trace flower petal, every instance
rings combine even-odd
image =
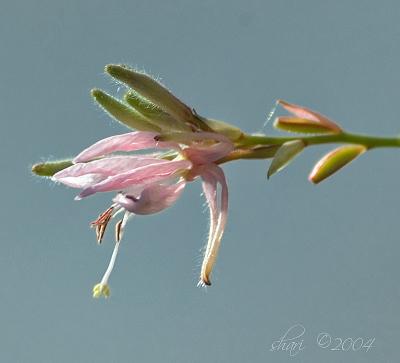
[[[79,194],[78,199],[88,196],[97,192],[104,192],[116,190],[121,190],[137,184],[149,184],[163,181],[179,173],[192,167],[192,163],[187,160],[175,160],[171,161],[167,160],[162,160],[162,162],[151,164],[108,177],[100,182],[86,188]]]
[[[149,186],[144,189],[139,198],[137,198],[127,195],[119,194],[112,200],[130,212],[135,214],[144,215],[157,213],[169,207],[178,199],[187,182],[183,180],[172,185],[166,185],[154,184]]]
[[[201,174],[203,181],[203,189],[209,204],[211,217],[210,232],[204,257],[201,269],[200,284],[211,285],[210,278],[211,272],[216,260],[221,241],[224,231],[227,219],[228,205],[228,189],[224,173],[222,169],[216,165],[210,164],[205,168]],[[217,202],[217,183],[219,183],[221,187],[220,204],[218,209]]]
[[[139,155],[141,156],[117,156],[96,160],[86,163],[77,163],[55,174],[52,178],[53,181],[60,182],[68,186],[76,188],[85,188],[97,183],[111,176],[119,174],[141,167],[152,164],[165,163],[165,160],[149,156]]]
[[[138,131],[129,133],[112,136],[101,140],[84,150],[73,159],[74,163],[82,162],[86,162],[105,155],[115,152],[126,152],[133,151],[156,148],[170,148],[180,150],[178,143],[168,142],[161,142],[154,139],[158,134],[154,132]]]
[[[203,182],[202,183],[203,191],[209,208],[210,214],[210,225],[209,230],[208,241],[204,255],[205,256],[209,255],[209,250],[215,237],[216,228],[218,224],[218,211],[217,188],[217,180],[208,172],[203,172],[202,177]]]

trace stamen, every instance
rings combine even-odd
[[[95,225],[106,224],[110,219],[112,215],[113,209],[114,211],[114,206],[111,206],[111,207],[99,215],[99,216],[95,221],[91,222],[91,225]]]
[[[122,238],[125,226],[128,221],[133,214],[133,213],[126,211],[125,212],[125,213],[122,219],[123,220],[118,221],[115,226],[115,238],[117,242],[120,242]]]
[[[107,225],[112,217],[115,206],[111,206],[111,207],[101,214],[99,216],[95,221],[91,222],[91,226],[96,228],[96,235],[97,241],[99,244],[101,243],[105,233]]]
[[[120,220],[116,223],[115,228],[115,239],[118,244],[121,241],[122,237],[122,220]]]
[[[96,237],[97,241],[99,244],[101,243],[106,229],[106,225],[102,224],[103,225],[96,225]]]

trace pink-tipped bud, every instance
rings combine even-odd
[[[337,148],[327,154],[321,159],[317,162],[309,176],[310,181],[316,184],[327,178],[339,170],[360,155],[364,153],[368,149],[362,145],[345,145]]]
[[[330,128],[318,121],[307,119],[295,117],[286,116],[282,116],[275,119],[274,126],[277,129],[294,133],[315,134],[321,134],[334,133],[334,131]]]
[[[324,132],[338,133],[342,133],[342,129],[334,122],[325,116],[318,113],[312,110],[298,105],[292,104],[282,100],[279,100],[276,102],[289,112],[296,116],[295,118],[286,118],[286,127],[288,122],[295,125],[294,127],[304,125],[302,126],[306,126],[305,123],[308,122],[307,126],[311,127],[315,130],[318,124],[320,129],[329,130]],[[306,132],[304,131],[294,131],[297,132]]]

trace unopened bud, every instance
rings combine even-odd
[[[105,111],[118,121],[128,127],[132,129],[136,129],[142,131],[154,131],[158,132],[162,130],[158,126],[153,124],[145,117],[140,113],[111,96],[104,92],[98,89],[94,89],[90,92],[94,98],[100,105]]]
[[[279,100],[276,102],[289,112],[296,116],[296,118],[307,120],[313,122],[318,123],[326,129],[330,130],[333,133],[341,133],[342,129],[334,122],[325,116],[319,113],[307,108],[298,105],[292,104],[282,100]]]
[[[31,169],[33,173],[39,176],[50,177],[54,175],[56,173],[73,165],[72,160],[63,160],[59,161],[56,161],[40,163],[34,164]]]
[[[368,149],[362,145],[347,145],[345,146],[341,146],[325,155],[314,167],[309,177],[310,181],[316,184],[320,182],[333,174],[349,163],[357,157],[365,152]]]
[[[176,97],[166,88],[147,74],[130,69],[128,67],[120,65],[107,65],[104,70],[113,77],[133,89],[142,96],[169,114],[180,120],[186,120],[190,121],[193,117],[191,109]]]
[[[164,131],[171,131],[188,132],[192,130],[189,125],[182,121],[177,120],[167,113],[152,103],[145,99],[135,92],[128,92],[124,97],[125,101],[133,108],[144,116],[151,121],[151,123],[156,125]]]
[[[296,133],[316,134],[320,134],[333,133],[334,131],[330,128],[318,121],[314,120],[307,119],[295,117],[280,116],[282,117],[275,118],[274,127],[280,130]]]

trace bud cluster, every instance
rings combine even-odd
[[[292,116],[282,116],[275,118],[274,127],[280,130],[295,133],[318,135],[344,135],[344,132],[339,125],[325,116],[318,113],[310,109],[281,100],[277,100],[277,104],[282,106],[286,110],[292,114]],[[309,180],[316,184],[327,178],[349,163],[368,149],[363,145],[352,144],[342,146],[328,153],[316,163],[309,176]],[[289,141],[283,143],[277,151],[268,171],[267,175],[268,177],[281,170],[289,164],[308,144],[309,139],[303,137]]]

